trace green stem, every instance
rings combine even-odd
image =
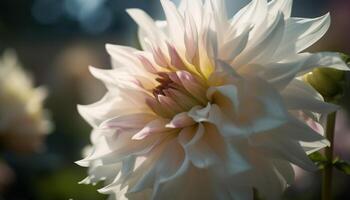
[[[334,133],[336,118],[336,112],[332,112],[334,113],[329,114],[327,118],[326,133],[326,137],[329,141],[330,143],[330,147],[326,147],[325,150],[325,156],[328,162],[323,171],[322,184],[322,200],[331,200],[332,192],[331,194],[332,184],[332,167],[333,157],[334,137]]]

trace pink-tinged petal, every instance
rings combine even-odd
[[[324,130],[321,124],[316,121],[305,114],[304,119],[306,124],[316,132],[320,134],[320,135],[324,135]]]
[[[192,118],[188,116],[187,112],[183,112],[174,116],[172,120],[165,126],[168,128],[183,128],[189,126],[196,124],[195,123]]]
[[[148,72],[155,74],[159,72],[158,71],[155,67],[145,56],[141,55],[137,55],[137,56],[141,62],[142,64]]]
[[[143,129],[136,133],[132,138],[134,140],[141,140],[150,135],[151,134],[164,132],[169,131],[169,128],[166,127],[166,125],[169,121],[170,120],[162,119],[156,119],[146,124]]]
[[[179,70],[182,70],[186,69],[185,65],[179,55],[175,48],[170,44],[168,43],[167,42],[168,52],[170,56],[170,62],[172,66]]]
[[[198,32],[193,18],[191,14],[189,13],[185,13],[185,26],[186,24],[185,33],[185,38],[186,56],[187,60],[192,63],[194,62],[195,63],[194,57],[198,54]]]
[[[175,83],[178,85],[182,85],[182,83],[179,77],[175,71],[174,73],[172,73],[168,74],[169,78]]]
[[[205,94],[205,89],[193,76],[193,75],[186,71],[177,71],[176,73],[178,77],[182,84],[188,92],[192,95],[199,101],[204,104],[206,103]]]
[[[156,114],[162,117],[169,118],[167,117],[171,117],[172,113],[167,110],[169,109],[164,109],[164,108],[159,102],[159,101],[153,98],[147,98],[145,102],[147,106],[149,106],[152,111]]]
[[[162,95],[158,95],[157,98],[159,102],[162,106],[164,110],[167,110],[174,115],[177,113],[182,112],[183,110],[174,100],[166,96]]]
[[[155,117],[154,115],[146,113],[137,113],[135,114],[125,115],[116,117],[108,120],[102,123],[99,127],[99,128],[104,129],[136,129],[141,128],[150,121],[154,119]]]
[[[152,49],[152,51],[153,57],[156,63],[161,67],[168,68],[169,66],[169,61],[167,60],[169,60],[166,56],[164,52],[158,47],[153,46]]]
[[[165,95],[173,99],[182,109],[187,110],[191,109],[193,105],[197,105],[198,103],[194,98],[187,95],[182,92],[175,89],[170,89],[172,88],[165,90],[164,91]]]

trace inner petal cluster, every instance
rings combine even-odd
[[[207,104],[208,100],[206,96],[206,92],[207,88],[204,83],[199,80],[199,78],[186,71],[182,70],[183,71],[169,72],[159,72],[156,81],[160,83],[152,91],[154,98],[148,98],[146,101],[149,107],[158,115],[165,118],[170,118],[174,116],[179,113],[189,111],[193,107],[198,105],[202,106]]]

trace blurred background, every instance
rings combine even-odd
[[[86,169],[78,166],[73,162],[82,158],[82,150],[89,143],[90,127],[77,113],[76,105],[92,103],[99,99],[105,92],[103,85],[92,77],[87,70],[89,65],[104,68],[110,68],[110,60],[104,48],[106,43],[113,43],[138,47],[137,36],[137,27],[125,12],[126,8],[140,8],[147,11],[153,18],[163,19],[163,14],[158,0],[10,0],[0,0],[0,55],[8,48],[15,50],[23,67],[32,74],[35,79],[35,86],[46,85],[50,91],[44,106],[51,111],[52,119],[55,127],[50,135],[46,138],[44,151],[32,154],[20,154],[4,149],[0,154],[0,158],[8,165],[11,181],[1,193],[0,199],[11,200],[90,200],[107,199],[95,190],[101,186],[78,185],[79,181],[86,177]],[[308,17],[317,17],[330,11],[332,19],[332,24],[327,34],[315,45],[311,47],[308,51],[338,51],[350,54],[350,0],[294,0],[293,16]],[[285,200],[319,199],[320,181],[320,175],[298,171],[297,184],[289,188],[284,196]],[[350,160],[350,128],[347,111],[343,110],[338,115],[336,139],[336,152],[344,159]],[[334,180],[334,199],[350,199],[350,193],[348,189],[350,178],[335,171],[336,176]],[[228,4],[227,8],[233,13],[246,4],[249,0],[227,0]],[[344,101],[346,106],[350,106],[348,94]]]

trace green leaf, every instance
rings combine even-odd
[[[314,164],[317,166],[321,169],[323,169],[326,164],[327,166],[328,161],[327,161],[326,157],[319,152],[315,152],[307,156],[314,162]]]
[[[343,160],[340,160],[339,158],[335,158],[337,159],[334,159],[333,164],[334,167],[340,171],[348,175],[350,175],[350,165],[347,161]]]

